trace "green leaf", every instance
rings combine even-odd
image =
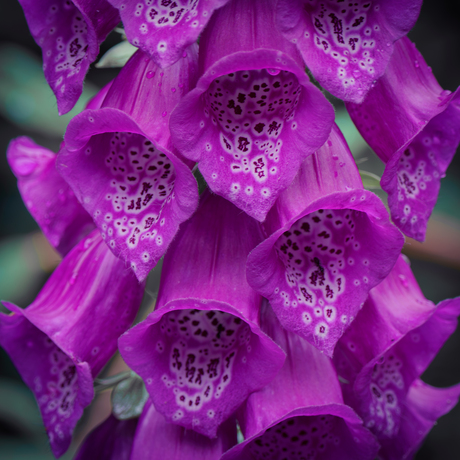
[[[368,190],[379,190],[381,189],[380,182],[380,177],[372,173],[367,171],[359,170],[363,184],[364,188]]]
[[[125,420],[138,417],[141,413],[148,398],[148,394],[141,378],[133,372],[131,372],[131,376],[118,383],[112,392],[111,398],[112,406],[112,412],[115,417],[120,420]]]

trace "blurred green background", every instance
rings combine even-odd
[[[41,67],[41,51],[30,36],[19,2],[15,0],[1,0],[0,13],[0,299],[9,300],[25,308],[33,300],[59,260],[24,207],[16,186],[16,181],[7,164],[5,155],[8,143],[12,138],[23,135],[31,136],[37,143],[57,152],[68,121],[83,108],[85,102],[118,73],[116,69],[97,69],[92,67],[87,77],[83,96],[76,108],[66,116],[58,117],[55,99],[44,79]],[[460,295],[460,156],[457,155],[442,182],[441,192],[429,230],[426,243],[407,242],[405,251],[410,257],[413,270],[426,297],[435,302]],[[0,348],[0,460],[42,460],[54,458],[50,451],[39,413],[32,394],[24,384],[4,351]],[[417,24],[409,36],[415,43],[443,87],[453,92],[460,83],[460,5],[446,0],[426,0]],[[451,413],[440,419],[416,456],[416,460],[460,460],[460,408],[456,407]],[[424,375],[424,380],[433,385],[443,387],[460,382],[460,331],[456,331]],[[347,139],[361,169],[381,176],[383,165],[367,146],[354,128],[345,111],[342,102],[330,97],[337,110],[337,121]],[[103,418],[108,409],[108,398],[106,393],[88,410],[77,428],[75,440],[70,452],[63,457],[68,460],[88,429]],[[120,34],[112,32],[101,48],[101,55],[120,41]],[[149,279],[148,290],[153,293],[158,283],[158,270]],[[144,303],[147,309],[149,302],[148,297]]]

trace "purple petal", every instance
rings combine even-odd
[[[196,47],[188,50],[188,56],[173,66],[162,71],[141,52],[137,52],[125,66],[111,87],[100,110],[85,110],[71,121],[66,133],[66,147],[59,153],[58,170],[73,189],[77,197],[94,220],[113,253],[130,264],[139,280],[143,280],[165,252],[181,223],[190,217],[196,208],[198,200],[197,185],[188,165],[182,161],[171,144],[168,126],[169,114],[181,97],[194,82],[194,70],[196,58]]]
[[[128,40],[135,46],[139,48],[149,55],[159,67],[166,68],[172,65],[181,58],[186,47],[197,41],[199,36],[208,22],[215,9],[219,8],[230,0],[223,0],[165,1],[155,0],[134,1],[124,0],[108,0],[111,4],[119,10]]]
[[[216,438],[210,439],[193,431],[165,421],[164,417],[156,411],[152,403],[148,401],[141,416],[135,438],[131,460],[151,460],[153,452],[156,458],[164,460],[175,460],[180,459],[195,460],[218,460],[222,454],[236,443],[236,424],[234,419],[225,422],[218,431]]]
[[[440,183],[460,141],[458,126],[460,122],[460,92],[451,93],[442,90],[423,58],[409,39],[403,38],[396,43],[395,50],[383,77],[378,81],[361,105],[346,104],[351,117],[364,138],[387,166],[381,182],[383,188],[389,195],[389,203],[393,221],[407,235],[421,241],[425,238],[426,225],[437,199]]]
[[[9,164],[13,172],[18,179],[18,187],[25,205],[39,225],[52,246],[64,257],[80,240],[94,229],[94,224],[90,216],[79,203],[70,187],[61,177],[55,169],[56,154],[36,144],[30,139],[26,137],[20,137],[10,142],[7,154]]]
[[[73,460],[128,460],[130,459],[133,442],[136,429],[138,423],[138,419],[118,420],[111,414],[106,420],[90,432],[83,442]]]
[[[335,362],[338,372],[347,383],[343,385],[346,400],[358,413],[384,446],[386,454],[383,458],[394,459],[405,458],[409,451],[415,451],[437,417],[446,412],[460,393],[460,389],[441,390],[431,389],[418,380],[449,336],[455,330],[460,309],[460,299],[445,300],[436,307],[430,302],[424,299],[406,262],[401,257],[389,277],[371,291],[369,298],[356,320],[339,342]],[[433,405],[425,408],[425,415],[420,411],[423,398],[433,398]],[[418,423],[420,430],[415,429]],[[407,436],[410,431],[414,435]]]
[[[283,365],[284,353],[259,328],[259,309],[261,297],[248,286],[245,277],[244,266],[248,253],[263,237],[257,222],[220,197],[205,192],[199,209],[193,217],[183,225],[165,256],[161,284],[155,311],[142,322],[122,336],[119,342],[120,352],[129,366],[142,377],[156,409],[170,421],[214,438],[218,426],[231,415],[250,393],[261,388],[269,382]]]
[[[338,98],[360,104],[377,79],[382,76],[393,52],[393,43],[408,33],[417,19],[422,4],[422,0],[379,0],[371,2],[364,0],[355,3],[341,2],[325,2],[301,0],[280,0],[277,5],[277,24],[284,36],[296,44],[306,64],[320,84],[328,91]]]
[[[171,134],[174,143],[184,156],[198,162],[200,170],[212,190],[230,201],[253,217],[262,221],[280,193],[293,179],[303,159],[320,147],[326,140],[333,122],[333,110],[320,91],[309,82],[295,47],[276,32],[272,9],[259,0],[239,1],[232,2],[215,12],[200,40],[200,63],[202,74],[195,88],[178,105],[171,117]]]
[[[108,34],[118,23],[120,19],[117,11],[106,0],[40,0],[19,0],[22,7],[31,32],[38,45],[42,48],[44,65],[43,66],[46,79],[57,99],[58,109],[60,116],[71,110],[82,93],[83,81],[90,64],[95,60],[99,52],[99,46]]]
[[[337,341],[358,312],[370,289],[382,281],[395,263],[403,244],[403,238],[399,231],[390,224],[386,210],[380,200],[370,192],[363,190],[356,166],[340,131],[335,126],[327,143],[316,153],[304,161],[297,177],[288,189],[282,193],[267,217],[264,227],[265,233],[271,235],[250,253],[247,266],[249,284],[258,292],[269,300],[283,327],[297,333],[330,356]]]
[[[362,422],[352,409],[343,404],[339,383],[330,359],[299,337],[282,329],[269,307],[264,309],[262,315],[263,321],[262,326],[287,353],[287,359],[282,369],[266,387],[250,396],[237,416],[246,440],[224,455],[221,460],[265,459],[274,460],[283,458],[296,459],[309,458],[334,459],[366,459],[373,460],[378,449],[375,439],[368,430],[363,427]]]
[[[62,455],[69,446],[72,432],[85,407],[90,403],[93,395],[92,377],[97,375],[116,350],[117,339],[132,323],[143,295],[143,286],[138,283],[134,275],[125,269],[123,262],[113,256],[96,230],[78,244],[64,259],[51,276],[34,302],[24,310],[8,303],[4,305],[15,313],[0,316],[0,343],[7,351],[25,382],[35,394],[55,455]]]

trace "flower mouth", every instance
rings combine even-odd
[[[277,175],[282,143],[282,133],[287,122],[291,122],[295,116],[295,109],[299,102],[301,94],[301,87],[296,76],[289,71],[273,69],[239,71],[216,78],[203,95],[205,117],[209,117],[219,133],[220,144],[223,151],[232,156],[230,171],[234,174],[250,174],[252,187],[265,183],[270,176]]]
[[[342,434],[347,430],[345,422],[339,417],[328,415],[320,415],[316,416],[300,416],[288,418],[266,430],[263,435],[251,441],[244,451],[251,455],[251,460],[299,460],[307,458],[316,458],[318,453],[325,458],[336,458],[332,456],[340,447]]]
[[[92,214],[96,221],[101,221],[102,236],[108,243],[114,249],[116,237],[124,240],[130,249],[136,248],[140,239],[151,238],[160,246],[162,242],[157,229],[152,229],[158,222],[161,227],[163,222],[162,213],[165,205],[171,201],[176,177],[174,166],[167,156],[156,148],[151,141],[142,135],[124,132],[98,134],[92,137],[85,151],[90,156],[92,151],[104,152],[105,173],[111,178],[109,186],[105,188],[105,209],[95,209]]]
[[[216,415],[212,404],[204,406],[208,402],[220,399],[226,388],[232,381],[232,369],[235,361],[245,358],[239,355],[245,354],[251,335],[249,326],[241,319],[228,313],[216,310],[204,311],[194,309],[175,311],[165,314],[159,323],[160,327],[156,349],[158,353],[163,354],[168,370],[162,377],[163,384],[174,394],[177,410],[174,416],[178,419],[182,418],[184,412],[197,412],[203,409],[207,417],[211,419]]]

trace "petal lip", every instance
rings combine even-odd
[[[51,0],[46,0],[39,2],[32,0],[20,0],[23,9],[31,32],[38,45],[42,48],[45,76],[57,99],[59,115],[63,115],[71,110],[82,93],[83,81],[90,64],[95,60],[99,52],[99,46],[111,30],[119,23],[120,19],[117,11],[105,0],[86,1],[82,0],[75,0],[66,3],[62,1],[58,4]],[[70,21],[72,27],[67,27]],[[67,60],[63,60],[67,55]]]
[[[200,0],[193,2],[192,9],[184,12],[185,8],[181,4],[169,5],[170,10],[168,14],[158,19],[158,11],[153,8],[159,7],[158,2],[137,3],[129,2],[122,0],[108,0],[112,5],[118,9],[125,27],[125,32],[130,43],[144,51],[160,68],[167,68],[179,60],[187,47],[196,41],[211,17],[214,10],[220,8],[230,0]],[[176,23],[172,26],[167,25],[164,20],[169,21],[171,13]],[[161,27],[155,23],[162,20]],[[145,14],[143,8],[149,6]],[[153,18],[148,16],[153,11]],[[141,17],[145,15],[145,19]]]
[[[296,44],[307,66],[321,85],[333,95],[345,101],[361,104],[378,78],[382,75],[393,52],[393,43],[409,32],[418,17],[422,2],[421,0],[399,0],[372,2],[373,8],[367,9],[371,4],[365,1],[349,5],[363,9],[359,12],[355,9],[351,21],[347,9],[348,5],[327,5],[328,9],[321,3],[321,10],[314,11],[315,6],[305,0],[288,1],[282,0],[276,4],[276,19],[278,28],[286,38]],[[377,22],[373,27],[364,28],[367,22]]]
[[[396,261],[404,242],[402,234],[389,222],[387,213],[381,201],[373,194],[366,190],[358,189],[347,192],[338,192],[327,195],[313,202],[298,215],[285,222],[283,226],[275,231],[249,254],[247,262],[247,279],[250,286],[260,294],[268,299],[284,327],[299,334],[311,343],[323,350],[331,358],[335,344],[346,328],[345,323],[336,331],[331,343],[320,343],[313,339],[310,331],[304,332],[304,326],[299,326],[295,320],[288,314],[277,294],[280,285],[285,283],[285,268],[275,251],[274,246],[276,242],[296,221],[313,212],[322,209],[348,209],[364,212],[368,217],[370,224],[380,235],[375,244],[386,247],[381,251],[386,254],[384,258],[376,257],[369,267],[368,281],[366,293],[362,292],[353,302],[354,308],[346,316],[355,316],[359,310],[359,306],[365,299],[369,290],[383,280],[391,270]]]
[[[84,237],[95,228],[91,218],[78,201],[69,186],[58,173],[55,167],[56,154],[36,144],[30,139],[26,137],[19,137],[10,142],[7,152],[7,160],[13,172],[18,179],[18,186],[25,205],[44,233],[50,243],[63,257]]]
[[[119,338],[119,349],[123,358],[131,368],[143,378],[150,396],[157,410],[164,415],[169,422],[173,422],[212,438],[216,436],[218,426],[227,419],[243,402],[251,393],[264,387],[278,372],[285,360],[285,353],[260,329],[259,325],[242,315],[241,311],[228,303],[209,299],[188,298],[172,300],[153,312],[143,321],[128,331]],[[227,313],[243,320],[250,328],[253,337],[258,339],[259,357],[253,361],[251,368],[252,378],[240,381],[236,387],[228,387],[230,394],[223,394],[220,400],[222,407],[215,411],[212,422],[196,424],[193,419],[193,412],[187,412],[179,419],[175,418],[175,413],[167,406],[174,405],[174,410],[178,407],[171,399],[171,391],[167,391],[160,375],[160,365],[155,366],[152,360],[152,353],[146,352],[155,348],[156,337],[152,337],[151,330],[166,313],[194,309],[206,311],[215,310]],[[158,375],[153,374],[157,368]]]
[[[195,179],[188,166],[177,157],[175,148],[163,139],[158,140],[147,132],[128,114],[118,109],[110,107],[103,107],[97,110],[86,110],[72,119],[66,133],[66,148],[60,151],[57,163],[57,169],[70,185],[78,199],[86,210],[93,218],[100,231],[105,234],[104,227],[105,223],[103,214],[95,216],[96,211],[100,208],[98,198],[94,196],[93,189],[101,186],[98,180],[98,172],[100,168],[85,152],[85,147],[93,136],[106,133],[125,132],[141,135],[153,144],[157,149],[168,157],[174,167],[176,176],[174,187],[175,199],[171,201],[169,205],[171,218],[167,219],[166,225],[160,227],[161,221],[155,224],[161,232],[163,240],[161,246],[155,243],[145,244],[131,255],[125,246],[125,238],[117,242],[114,247],[109,246],[116,256],[120,257],[136,267],[135,273],[140,281],[144,280],[150,271],[163,255],[178,229],[179,225],[193,214],[198,204],[198,193]],[[89,181],[86,171],[81,170],[82,161],[86,163],[88,168],[94,169]],[[142,255],[148,249],[149,257],[145,263]],[[103,189],[101,193],[105,196]]]
[[[222,456],[220,460],[241,460],[246,459],[245,450],[250,443],[265,433],[268,429],[273,427],[285,420],[295,417],[304,416],[332,415],[343,419],[352,433],[353,438],[358,439],[363,448],[361,453],[355,452],[358,456],[353,458],[364,460],[370,460],[374,458],[380,448],[374,436],[368,430],[363,427],[363,422],[351,408],[342,404],[328,404],[328,405],[304,407],[295,409],[273,422],[260,432],[252,435],[241,443],[231,449]]]
[[[259,221],[263,221],[281,191],[285,189],[294,178],[303,159],[317,150],[326,141],[332,127],[334,118],[334,109],[325,99],[320,90],[311,83],[303,70],[291,56],[274,49],[256,49],[252,51],[240,51],[224,57],[215,62],[200,78],[195,88],[182,99],[171,114],[170,125],[172,142],[185,157],[198,162],[200,170],[213,192],[228,199],[245,212]],[[301,129],[290,130],[288,140],[289,144],[283,148],[287,150],[290,144],[295,146],[296,154],[283,164],[282,173],[274,191],[269,197],[252,202],[247,197],[235,196],[229,192],[229,184],[216,181],[213,177],[213,170],[220,167],[219,154],[214,151],[210,153],[206,147],[209,140],[214,138],[214,128],[210,120],[205,117],[202,96],[208,89],[210,84],[218,77],[242,70],[256,70],[271,68],[287,71],[295,75],[303,89],[301,100],[296,108],[296,116],[292,119],[300,124],[308,119],[308,123]],[[218,144],[217,150],[224,155],[228,155]],[[289,130],[287,125],[284,130]],[[203,112],[203,116],[197,115]]]

